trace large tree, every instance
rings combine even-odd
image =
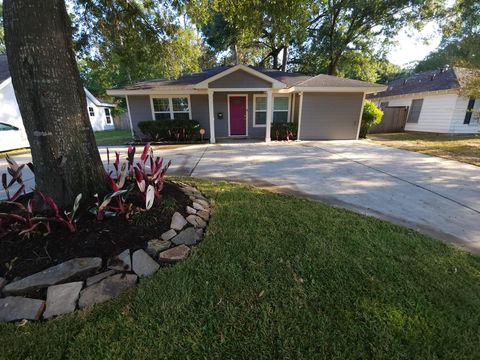
[[[15,93],[30,144],[35,172],[36,189],[51,195],[62,207],[70,205],[77,194],[82,193],[85,199],[106,190],[106,178],[87,112],[85,95],[76,62],[73,47],[70,20],[63,0],[4,0],[4,20],[7,55]]]
[[[400,28],[408,24],[420,27],[429,19],[435,16],[439,10],[440,1],[436,0],[317,0],[310,22],[308,40],[300,51],[300,57],[296,60],[300,65],[301,70],[311,73],[325,72],[332,75],[337,74],[340,63],[349,52],[367,53],[374,49],[382,52]],[[381,54],[377,54],[376,58],[382,58]]]
[[[199,70],[199,62],[201,55],[201,39],[187,23],[182,23],[178,13],[166,2],[158,0],[141,1],[135,0],[73,0],[73,19],[75,26],[74,38],[78,57],[82,58],[81,75],[87,86],[97,94],[103,94],[106,89],[142,80],[161,77],[174,78],[183,73]]]

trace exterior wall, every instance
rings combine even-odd
[[[115,128],[113,121],[113,116],[111,116],[112,120],[110,124],[107,123],[106,118],[105,111],[105,107],[97,106],[87,97],[87,108],[89,115],[90,122],[94,131],[114,130]],[[89,107],[92,107],[94,110],[94,116],[90,116]]]
[[[293,122],[297,122],[298,123],[299,108],[300,98],[299,94],[293,94],[292,97],[292,102],[291,100],[293,115]]]
[[[303,98],[302,113],[300,135],[300,140],[333,140],[356,139],[357,135],[363,99],[363,93],[304,93]]]
[[[465,117],[469,99],[466,97],[461,96],[457,96],[457,97],[450,127],[450,133],[461,133],[465,134],[472,133],[476,133],[480,132],[480,113],[473,113],[469,124],[464,124]],[[476,99],[475,102],[474,108],[476,111],[480,111],[480,99]]]
[[[273,87],[271,83],[241,70],[238,70],[221,78],[216,80],[209,83],[209,88],[268,88]]]
[[[128,95],[128,105],[130,113],[130,117],[132,122],[133,129],[136,134],[143,134],[138,127],[138,122],[144,121],[153,120],[150,99],[149,95]]]
[[[468,99],[461,97],[456,94],[423,94],[413,94],[406,96],[402,96],[389,98],[373,99],[378,106],[382,102],[388,101],[388,106],[406,106],[410,107],[413,99],[424,99],[420,115],[417,123],[406,123],[405,131],[416,131],[442,133],[475,133],[480,131],[478,121],[475,121],[472,115],[471,124],[467,125],[463,124],[468,103]],[[480,105],[476,103],[476,107]]]
[[[208,99],[208,95],[190,95],[190,103],[191,109],[192,119],[199,121],[201,127],[205,129],[206,131],[205,137],[208,138],[210,137],[209,116]]]

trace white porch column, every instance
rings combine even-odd
[[[271,89],[267,91],[267,103],[266,124],[266,130],[265,141],[270,143],[271,139],[271,127],[273,111],[273,94]]]
[[[215,133],[214,112],[214,102],[213,97],[214,91],[212,90],[208,90],[208,96],[209,116],[210,136],[210,143],[214,144],[216,142],[215,139]]]
[[[303,103],[303,92],[300,92],[299,97],[299,107],[298,122],[297,139],[297,140],[301,140],[300,136],[301,130],[302,111]]]

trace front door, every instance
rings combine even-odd
[[[246,131],[247,111],[247,96],[229,96],[230,130],[230,135],[232,136],[247,135]]]

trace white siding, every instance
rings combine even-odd
[[[465,133],[463,134],[472,133],[476,133],[480,132],[480,117],[479,113],[473,113],[469,124],[463,124],[465,117],[469,99],[467,97],[459,96],[458,95],[451,123],[450,132],[455,133]],[[480,111],[480,99],[476,99],[474,107],[477,111]]]
[[[413,94],[410,96],[404,96],[396,98],[386,98],[375,100],[378,105],[382,102],[389,102],[388,106],[406,106],[410,107],[413,99],[424,99],[420,115],[417,123],[406,123],[405,130],[408,131],[418,131],[427,132],[446,133],[451,132],[451,123],[453,115],[457,105],[457,94],[436,94],[432,95],[424,94]]]
[[[87,111],[90,106],[94,109],[94,116],[90,116],[90,112],[88,111],[91,124],[94,131],[112,130],[114,129],[113,116],[111,116],[112,120],[110,124],[107,124],[105,113],[105,107],[97,106],[87,97]]]
[[[28,147],[29,145],[27,137],[18,105],[16,99],[13,86],[10,79],[6,79],[0,86],[0,122],[6,123],[14,126],[20,129],[20,133],[18,137],[18,143],[13,147]]]

